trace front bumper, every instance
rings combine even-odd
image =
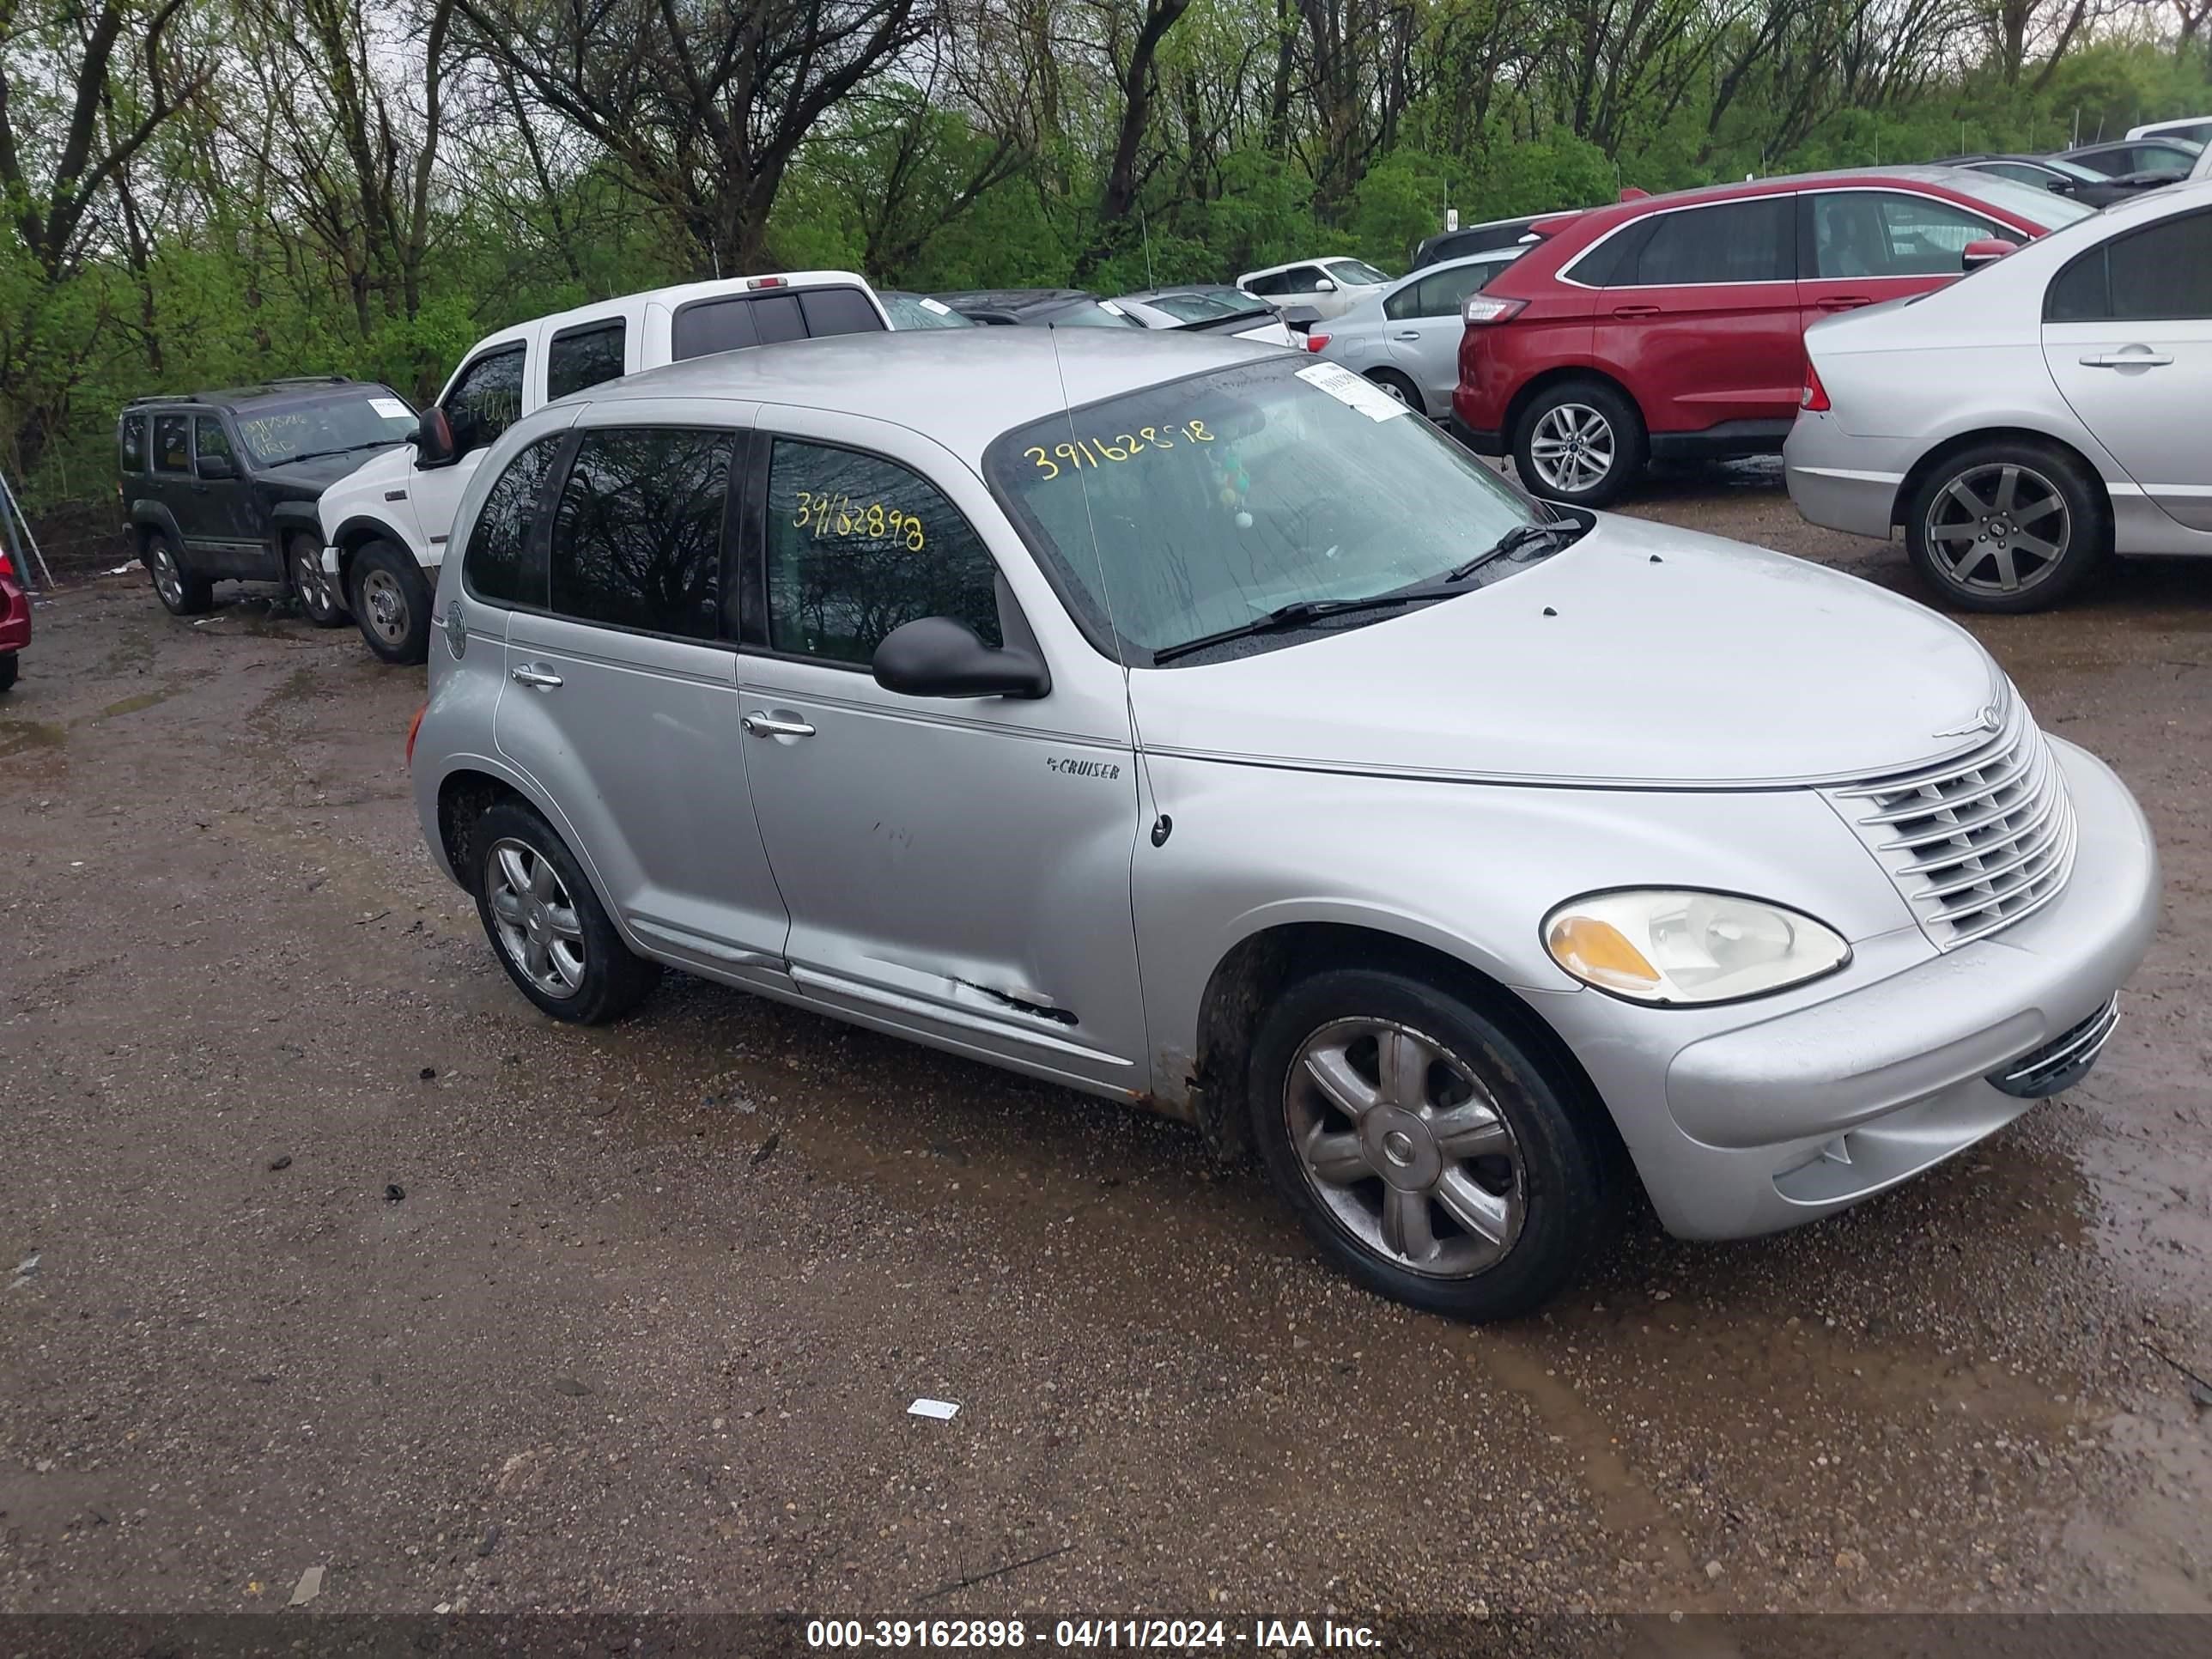
[[[1762,1018],[1759,1000],[1741,1005],[1745,1024],[1682,1039],[1667,1030],[1674,1011],[1640,1008],[1580,992],[1554,1018],[1611,1109],[1662,1222],[1680,1237],[1734,1237],[1778,1231],[1833,1212],[1893,1186],[1976,1143],[2079,1077],[2110,1031],[2101,1014],[2147,951],[2159,914],[2159,872],[2149,828],[2125,786],[2093,755],[2052,739],[2075,803],[2079,837],[2074,870],[2063,896],[2014,927],[1942,955],[1919,952],[1911,965]]]
[[[1793,503],[1808,522],[1871,538],[1887,540],[1892,533],[1893,514],[1911,460],[1899,441],[1860,437],[1843,432],[1830,415],[1802,413],[1791,428],[1784,447],[1785,481]]]

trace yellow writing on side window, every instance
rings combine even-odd
[[[1201,418],[1180,422],[1142,427],[1133,432],[1105,436],[1082,437],[1051,447],[1032,446],[1023,451],[1047,481],[1059,477],[1062,471],[1126,462],[1142,453],[1174,449],[1187,444],[1212,443],[1216,438]]]
[[[909,550],[921,551],[926,545],[926,536],[919,516],[879,501],[856,503],[848,495],[821,494],[800,489],[796,495],[797,514],[791,522],[793,528],[811,532],[816,540],[831,538],[902,543]]]

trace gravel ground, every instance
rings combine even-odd
[[[1736,1246],[1683,1246],[1638,1221],[1621,1250],[1539,1320],[1478,1332],[1406,1312],[1350,1289],[1311,1257],[1254,1171],[1216,1169],[1184,1129],[680,977],[613,1030],[570,1030],[533,1014],[420,845],[399,750],[422,681],[249,593],[195,627],[161,614],[141,574],[82,579],[41,611],[21,686],[0,704],[0,1053],[9,1170],[0,1187],[0,1611],[230,1612],[283,1607],[306,1567],[325,1568],[319,1611],[793,1609],[803,1614],[1409,1614],[2037,1608],[2212,1611],[2208,1439],[2174,1360],[2210,1376],[2212,913],[2212,568],[2143,565],[2060,614],[1974,624],[2051,727],[2110,758],[2151,813],[2166,864],[2166,921],[2105,1060],[2084,1085],[1930,1176],[1820,1226]],[[1663,480],[1634,511],[1768,544],[1911,591],[1901,551],[1808,529],[1761,465]],[[917,1394],[959,1402],[951,1423],[908,1416]]]

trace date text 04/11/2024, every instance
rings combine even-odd
[[[1240,1626],[1224,1620],[1062,1619],[1031,1628],[1026,1620],[812,1620],[805,1627],[807,1647],[820,1650],[964,1649],[972,1651],[1013,1650],[1030,1646],[1069,1650],[1224,1650],[1239,1648],[1259,1653],[1328,1649],[1374,1651],[1382,1646],[1381,1638],[1369,1626],[1323,1620],[1259,1619]]]

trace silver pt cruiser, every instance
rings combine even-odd
[[[1950,621],[1871,586],[1778,555],[1649,523],[1539,506],[1341,367],[1228,339],[1036,330],[855,337],[707,358],[592,388],[518,422],[481,466],[458,514],[412,763],[423,830],[524,995],[556,1018],[601,1022],[635,1006],[665,965],[1194,1123],[1218,1146],[1255,1148],[1322,1252],[1364,1285],[1422,1308],[1480,1320],[1525,1312],[1559,1288],[1632,1178],[1676,1234],[1723,1238],[1791,1226],[1884,1190],[1982,1139],[2080,1077],[2098,1055],[2154,926],[2156,854],[2136,803],[2096,757],[2043,733],[1992,659]]]

